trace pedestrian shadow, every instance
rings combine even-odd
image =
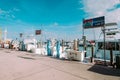
[[[109,67],[101,65],[95,65],[97,64],[94,65],[90,68],[87,70],[90,71],[101,74],[105,75],[116,76],[120,77],[120,69],[116,69]]]

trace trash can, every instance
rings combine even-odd
[[[116,68],[119,69],[120,69],[120,54],[117,54],[116,57]]]

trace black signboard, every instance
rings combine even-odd
[[[103,27],[105,24],[105,17],[103,16],[101,17],[99,17],[91,19],[83,20],[83,26],[86,30],[88,28],[92,28]]]
[[[86,19],[88,20],[84,20],[83,23],[84,28],[89,28],[93,26],[92,19]]]
[[[104,17],[103,15],[103,17],[93,18],[93,26],[95,27],[104,26],[105,22],[104,19],[105,21]]]
[[[40,35],[41,34],[41,30],[36,30],[35,33],[36,35]]]

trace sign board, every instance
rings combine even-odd
[[[112,23],[106,23],[105,26],[114,26],[118,24],[114,22]]]
[[[88,19],[83,21],[83,26],[84,28],[88,28],[93,26],[93,22],[92,19]]]
[[[41,30],[36,30],[35,33],[36,35],[40,35],[41,34]]]
[[[23,33],[20,33],[20,37],[24,36],[23,35]]]
[[[106,33],[106,35],[116,35],[116,33],[112,32],[114,33]]]
[[[105,17],[103,16],[101,17],[99,17],[91,19],[83,20],[83,27],[84,29],[91,28],[103,27],[105,24]]]

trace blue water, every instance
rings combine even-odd
[[[87,47],[86,51],[87,51],[86,55],[87,57],[91,57],[91,53],[92,55],[91,51],[92,53],[91,48],[92,47]],[[85,49],[83,47],[79,47],[79,51],[83,51]],[[94,50],[95,52],[95,49]]]
[[[94,46],[94,56],[95,58],[104,59],[104,50],[98,50],[98,52]],[[91,57],[92,51],[91,52],[91,47],[87,47],[86,51],[87,53],[86,52],[87,57]],[[110,51],[108,50],[106,50],[106,60],[110,60]],[[118,53],[120,56],[120,51],[113,51],[113,58],[115,58]],[[85,49],[83,47],[79,47],[79,51],[83,51]]]

